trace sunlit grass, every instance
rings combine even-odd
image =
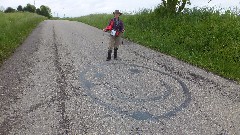
[[[1,13],[0,11],[0,64],[12,54],[15,50],[24,40],[37,25],[46,18],[38,15],[37,14],[27,13]]]

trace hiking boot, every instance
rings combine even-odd
[[[114,59],[117,60],[118,59],[117,56],[117,52],[118,48],[114,48]]]
[[[111,59],[112,50],[108,50],[108,56],[106,61],[110,61]]]

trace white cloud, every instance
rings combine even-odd
[[[110,13],[114,11],[116,9],[118,9],[122,11],[138,11],[139,9],[146,8],[153,8],[162,2],[160,1],[162,0],[121,0],[117,1],[109,0],[100,0],[102,1],[96,0],[35,0],[36,6],[36,7],[40,7],[41,5],[45,5],[50,7],[54,16],[58,16],[63,17],[65,13],[66,15],[67,16],[74,17],[91,14],[92,13]],[[213,0],[209,3],[208,4],[208,0],[191,0],[192,5],[189,7],[199,6],[197,7],[210,6],[214,6],[226,8],[230,6],[238,6],[240,2],[240,0]],[[18,5],[26,6],[27,3],[34,4],[34,0],[0,0],[0,6],[17,8]]]
[[[192,5],[190,6],[193,7],[206,7],[204,6],[213,7],[218,7],[222,8],[235,7],[240,5],[239,2],[240,4],[240,0],[212,0],[210,3],[209,0],[191,0]]]

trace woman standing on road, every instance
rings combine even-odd
[[[122,14],[122,13],[118,11],[120,10],[115,10],[115,12],[113,12],[114,16],[115,16],[114,18],[110,20],[109,25],[104,29],[103,30],[104,32],[109,31],[111,31],[110,41],[109,43],[108,52],[107,61],[111,60],[112,49],[113,50],[114,48],[114,59],[117,60],[117,51],[119,46],[121,42],[120,40],[123,32],[124,32],[124,27],[123,23],[119,18]]]

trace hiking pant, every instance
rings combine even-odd
[[[120,33],[119,36],[112,36],[110,35],[109,47],[108,48],[109,50],[113,50],[114,48],[118,48],[121,43],[121,39],[122,33]]]

